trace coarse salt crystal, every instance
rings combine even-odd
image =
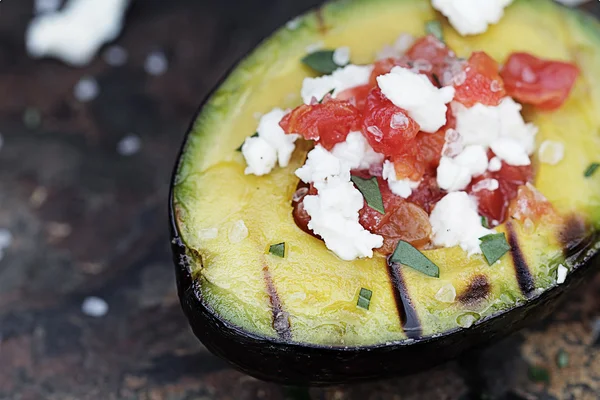
[[[566,280],[566,279],[568,272],[568,268],[567,268],[562,264],[558,266],[557,273],[557,284],[563,284]]]
[[[286,23],[286,28],[290,30],[296,30],[299,26],[301,21],[301,17],[297,17],[291,20]]]
[[[106,63],[111,66],[116,67],[125,65],[128,59],[128,53],[126,49],[122,47],[117,45],[113,45],[108,47],[103,53],[103,58]]]
[[[545,164],[554,165],[558,164],[564,157],[564,146],[562,143],[554,141],[547,140],[541,143],[538,153],[540,161]]]
[[[94,100],[98,96],[99,92],[99,86],[97,82],[94,78],[90,77],[82,77],[77,83],[74,88],[74,95],[76,99],[82,102],[88,102]]]
[[[480,181],[473,185],[472,190],[475,193],[479,192],[484,190],[493,191],[497,190],[499,187],[499,182],[495,179],[484,179]]]
[[[129,134],[119,141],[117,145],[117,150],[120,155],[126,156],[130,156],[136,154],[140,150],[141,146],[141,138],[138,136],[133,134]]]
[[[382,140],[383,136],[383,132],[376,126],[368,126],[367,129],[367,131],[373,135],[375,140],[378,142],[379,142]]]
[[[147,57],[144,64],[144,68],[146,72],[150,75],[154,76],[158,76],[163,75],[167,71],[168,67],[168,61],[166,55],[161,51],[152,51]]]
[[[214,239],[218,237],[218,228],[207,228],[205,229],[200,229],[198,232],[198,237],[202,240],[209,240]]]
[[[107,314],[109,307],[107,303],[104,299],[93,296],[85,298],[82,304],[81,309],[85,315],[97,318],[104,316]]]
[[[438,291],[435,296],[435,299],[441,302],[446,303],[452,303],[455,301],[456,297],[456,290],[452,283],[447,283],[441,287]]]
[[[240,219],[233,224],[230,229],[228,233],[228,238],[231,243],[238,243],[242,241],[248,237],[248,230],[243,220]]]
[[[390,123],[390,127],[393,129],[401,129],[406,128],[409,124],[409,120],[407,116],[403,113],[399,112],[401,113],[395,113],[392,117]]]

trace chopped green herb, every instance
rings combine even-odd
[[[433,35],[438,39],[443,42],[444,42],[443,32],[441,22],[437,20],[434,20],[426,22],[425,27],[426,33],[429,34]]]
[[[372,291],[368,289],[362,288],[360,290],[358,299],[357,304],[358,307],[368,310],[369,308],[372,295]]]
[[[394,252],[390,258],[390,262],[398,263],[405,265],[432,277],[439,278],[439,268],[417,249],[408,243],[400,240]]]
[[[489,223],[487,217],[483,216],[481,216],[481,222],[482,226],[489,229]]]
[[[335,91],[335,89],[330,90],[324,97],[323,95],[323,98],[317,103],[321,104],[324,100],[326,96],[327,98],[327,95],[333,95],[333,94]]]
[[[244,143],[242,143],[236,150],[236,151],[241,152],[242,148]],[[258,132],[255,132],[254,134],[249,137],[256,137],[258,136]]]
[[[507,241],[504,233],[500,233],[498,234],[492,234],[479,238],[481,242],[480,247],[489,265],[492,265],[508,252],[511,248]]]
[[[354,175],[350,178],[357,188],[362,194],[366,201],[368,206],[384,215],[385,211],[381,194],[377,178],[373,177],[369,179],[364,179]]]
[[[591,163],[586,170],[584,174],[585,177],[591,177],[596,171],[600,166],[600,163]]]
[[[560,349],[556,357],[556,363],[558,367],[562,369],[568,366],[569,364],[569,355],[564,349]]]
[[[536,366],[530,366],[528,370],[528,375],[530,380],[537,383],[549,383],[550,381],[550,374],[548,370],[542,367]]]
[[[269,253],[275,256],[279,257],[284,258],[285,254],[285,242],[284,242],[276,244],[272,245],[271,245],[269,249]]]
[[[330,74],[339,68],[345,65],[339,65],[335,63],[333,58],[334,52],[333,50],[319,50],[311,53],[307,55],[302,59],[302,63],[315,71],[319,73],[326,74]]]

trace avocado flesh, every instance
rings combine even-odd
[[[235,149],[256,129],[255,113],[266,113],[274,107],[292,107],[299,104],[302,79],[310,74],[299,62],[309,45],[322,41],[324,48],[351,46],[353,64],[372,63],[377,51],[405,31],[416,36],[424,35],[424,22],[438,17],[426,1],[358,0],[328,4],[317,14],[306,14],[295,31],[285,28],[272,36],[236,68],[205,105],[189,135],[180,162],[173,191],[177,229],[192,258],[192,271],[204,303],[217,317],[251,335],[310,345],[343,346],[369,346],[402,341],[413,335],[402,324],[395,285],[382,256],[345,263],[327,250],[323,242],[300,230],[293,220],[290,200],[298,182],[293,171],[303,163],[308,148],[300,146],[288,168],[276,168],[269,176],[244,176],[244,159]],[[558,165],[537,164],[535,186],[546,196],[564,218],[564,223],[539,225],[533,233],[513,221],[510,230],[521,251],[521,263],[509,254],[491,268],[480,255],[469,257],[459,248],[429,250],[424,253],[440,267],[440,279],[434,279],[407,268],[401,270],[404,292],[419,324],[418,336],[427,337],[455,331],[526,302],[554,285],[557,266],[565,261],[564,233],[570,222],[580,218],[591,228],[578,230],[577,237],[594,234],[600,220],[600,179],[582,176],[589,163],[600,160],[600,76],[600,30],[596,21],[579,13],[557,6],[548,0],[517,0],[508,8],[502,21],[483,35],[463,39],[447,25],[443,26],[447,44],[462,57],[482,49],[501,62],[513,51],[526,51],[542,57],[576,62],[583,74],[563,108],[551,113],[526,109],[526,119],[539,126],[538,144],[545,140],[558,140],[565,144],[565,157]],[[289,331],[284,335],[274,322],[273,295],[269,289],[275,289],[279,311],[289,314]],[[232,225],[241,218],[249,230],[248,238],[233,244],[228,237]],[[439,289],[451,282],[456,289],[458,299],[453,303],[443,303],[434,298]],[[356,307],[356,303],[361,287],[374,291],[368,311]],[[270,244],[287,243],[287,256],[283,259],[266,254]],[[530,272],[532,286],[525,293],[515,271],[524,267]],[[217,239],[203,239],[203,229],[218,228]],[[506,232],[505,224],[496,230]]]

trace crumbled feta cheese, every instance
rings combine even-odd
[[[245,171],[246,175],[252,174],[260,176],[270,173],[273,168],[274,168],[277,161],[277,153],[274,147],[273,147],[261,137],[248,137],[242,146],[242,153],[247,164]]]
[[[530,159],[527,153],[517,140],[507,137],[503,137],[492,142],[490,147],[496,156],[510,165],[517,166],[521,166],[530,165],[531,163]]]
[[[497,107],[499,113],[500,127],[500,137],[509,137],[519,142],[527,154],[532,155],[535,149],[535,138],[538,129],[535,125],[525,122],[521,114],[522,106],[510,97],[505,97]]]
[[[364,200],[362,195],[350,181],[338,176],[333,176],[326,181],[314,182],[315,186],[318,190],[318,195],[304,197],[304,208],[311,218],[308,224],[309,229],[323,238],[327,247],[342,259],[347,261],[365,257],[372,257],[374,248],[383,246],[383,237],[375,235],[364,229],[359,222],[359,211],[363,206]]]
[[[498,23],[502,17],[505,9],[513,0],[432,0],[432,6],[448,18],[453,27],[463,36],[484,33],[487,29],[488,25]]]
[[[248,165],[245,172],[247,174],[264,175],[270,173],[277,160],[280,167],[286,167],[289,163],[292,154],[295,149],[295,142],[300,136],[296,134],[286,134],[279,124],[282,119],[287,113],[281,109],[275,108],[270,112],[263,115],[260,119],[257,130],[258,137],[247,137],[242,147],[242,153],[245,158]]]
[[[340,47],[335,50],[332,57],[334,63],[337,65],[342,67],[347,65],[350,61],[350,48],[346,46],[342,47]]]
[[[228,234],[228,238],[231,243],[238,243],[242,241],[248,237],[248,229],[243,220],[240,219],[234,222],[230,228]]]
[[[350,179],[350,169],[344,167],[343,162],[319,144],[314,149],[309,152],[305,164],[295,172],[296,176],[306,183],[325,181],[335,176],[342,176],[349,181]]]
[[[485,148],[479,145],[471,145],[466,147],[459,155],[453,158],[443,156],[440,161],[437,171],[437,180],[438,184],[441,188],[450,192],[462,190],[466,188],[473,177],[481,175],[487,170],[488,164],[487,154]]]
[[[452,102],[451,107],[453,113],[456,118],[456,129],[460,134],[465,145],[474,144],[489,146],[489,143],[500,136],[500,125],[499,114],[496,107],[483,106],[480,102],[469,108],[457,102]]]
[[[333,90],[332,96],[335,98],[339,93],[347,89],[366,84],[369,82],[370,77],[373,67],[371,66],[359,66],[350,64],[345,67],[338,69],[331,74],[315,78],[304,78],[303,85],[301,91],[302,98],[305,104],[311,104],[313,98],[319,101],[328,93]]]
[[[128,134],[128,135],[121,139],[117,145],[117,152],[121,155],[126,156],[130,156],[136,154],[140,150],[142,142],[140,137],[136,135],[132,134]]]
[[[500,170],[502,167],[502,161],[497,157],[492,157],[494,158],[490,159],[488,169],[491,172],[495,172],[500,171]]]
[[[378,153],[373,150],[364,136],[361,132],[350,132],[344,142],[336,144],[332,150],[333,155],[347,164],[351,170],[357,169],[360,170],[364,170],[368,169],[374,164],[381,164],[384,158],[383,154]]]
[[[89,63],[102,45],[115,39],[120,32],[128,0],[70,0],[61,11],[42,14],[34,18],[28,28],[26,35],[26,43],[28,52],[32,57],[39,58],[47,56],[52,56],[72,65],[81,66]]]
[[[83,302],[81,307],[82,311],[85,315],[98,318],[103,316],[107,314],[109,307],[107,303],[104,299],[97,297],[91,296],[86,298],[85,298]]]
[[[554,141],[547,140],[541,143],[538,154],[541,162],[547,164],[551,165],[555,165],[559,163],[564,157],[564,146],[562,143]]]
[[[499,188],[499,184],[498,180],[494,179],[484,179],[480,181],[473,185],[472,190],[475,193],[482,191],[482,190],[493,191],[497,190]]]
[[[567,268],[562,264],[558,266],[557,273],[557,284],[563,284],[566,280],[566,279],[568,272],[568,268]]]
[[[432,241],[435,246],[450,247],[459,245],[463,250],[467,251],[469,255],[481,253],[479,238],[489,234],[494,233],[494,231],[484,228],[481,224],[481,218],[478,213],[476,201],[465,192],[453,192],[448,194],[437,203],[430,216],[430,222],[432,226]]]
[[[403,198],[408,198],[412,193],[412,191],[418,188],[421,182],[419,181],[413,181],[409,179],[404,179],[398,180],[397,177],[394,164],[390,161],[386,161],[383,165],[382,177],[386,180],[390,189],[394,194],[399,196]]]
[[[364,200],[362,195],[350,180],[350,171],[353,165],[364,163],[364,161],[357,161],[354,156],[348,158],[349,150],[354,145],[346,143],[342,148],[340,143],[333,149],[344,158],[339,158],[319,145],[309,152],[305,165],[296,171],[296,175],[303,181],[307,183],[313,183],[319,194],[304,197],[304,209],[311,218],[308,225],[311,230],[323,238],[327,247],[344,260],[351,260],[364,257],[372,257],[373,249],[383,246],[383,240],[382,236],[372,234],[360,225],[358,211],[363,208]],[[362,143],[356,135],[349,136],[351,142]]]
[[[410,117],[414,119],[420,126],[422,131],[430,133],[434,133],[446,123],[446,118],[447,104],[453,99],[455,91],[453,87],[444,87],[440,89],[434,86],[426,76],[401,67],[394,67],[390,73],[377,77],[378,85],[384,95],[397,106],[407,111]]]

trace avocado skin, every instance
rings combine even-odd
[[[315,346],[256,336],[219,318],[209,305],[203,302],[199,284],[192,276],[189,250],[182,241],[178,231],[173,204],[173,181],[171,187],[169,214],[171,241],[178,293],[182,308],[194,333],[209,350],[230,363],[238,369],[256,378],[288,385],[302,385],[323,386],[388,378],[415,373],[435,366],[459,356],[466,351],[500,339],[526,326],[543,319],[551,314],[564,298],[564,294],[575,290],[596,271],[599,263],[597,244],[600,240],[597,234],[569,248],[568,258],[574,267],[567,281],[512,309],[481,320],[469,329],[460,329],[434,337],[386,345],[342,348],[343,347]]]

